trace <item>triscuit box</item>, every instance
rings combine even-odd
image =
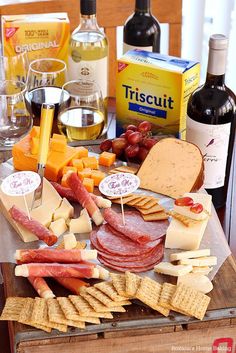
[[[137,125],[140,121],[149,120],[153,125],[152,131],[156,134],[170,134],[179,137],[185,138],[187,101],[190,95],[199,85],[200,73],[200,65],[196,62],[175,57],[153,53],[136,49],[129,51],[122,57],[118,60],[116,82],[116,102],[117,124],[117,136],[120,135],[128,124],[133,124]]]
[[[30,61],[41,58],[56,58],[67,62],[68,56],[68,49],[70,34],[70,25],[67,13],[47,13],[45,14],[11,15],[3,15],[1,19],[2,37],[3,54],[8,57],[17,55],[27,50],[29,62]],[[19,67],[19,78],[25,82],[25,77],[23,77]]]

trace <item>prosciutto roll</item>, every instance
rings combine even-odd
[[[81,288],[90,286],[89,285],[89,284],[85,282],[84,281],[77,278],[69,278],[55,277],[54,279],[60,284],[64,287],[71,291],[74,294],[79,295]]]
[[[31,284],[37,292],[39,296],[46,299],[53,298],[55,297],[54,293],[52,291],[49,287],[44,278],[38,277],[28,277],[28,279]]]

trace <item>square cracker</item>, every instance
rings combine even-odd
[[[159,200],[152,196],[145,196],[145,198],[139,202],[138,203],[137,202],[135,206],[145,208],[143,209],[147,209],[157,204],[158,201]]]
[[[66,318],[73,321],[85,321],[85,320],[81,318],[81,316],[69,298],[65,297],[57,297],[57,301],[58,301],[61,308]],[[100,320],[97,318],[89,318],[88,322],[96,323],[100,323]]]
[[[128,271],[125,272],[126,288],[126,293],[131,297],[135,297],[135,295],[138,289],[141,282],[141,277],[135,274]]]
[[[169,316],[169,309],[167,309],[163,307],[159,304],[159,300],[162,288],[162,285],[155,281],[147,277],[142,278],[142,279],[138,289],[136,293],[136,298],[138,299],[153,309],[159,312],[165,316]]]
[[[74,295],[69,295],[69,298],[81,316],[87,318],[85,317],[96,318],[103,318],[112,319],[113,317],[113,315],[109,312],[104,313],[102,312],[96,312],[91,306],[83,297]]]
[[[86,288],[86,292],[93,296],[103,304],[106,306],[111,308],[114,307],[126,305],[130,305],[132,303],[127,300],[126,299],[118,302],[114,301],[108,296],[103,292],[97,288],[93,287],[88,287],[90,288]]]
[[[121,306],[113,307],[108,307],[103,304],[97,299],[90,294],[85,291],[87,290],[83,290],[80,294],[93,308],[96,312],[109,312],[113,311],[114,312],[123,312],[127,311]]]
[[[125,204],[129,205],[129,202],[133,202],[132,201],[137,199],[138,197],[139,199],[139,196],[134,194],[133,194],[126,196],[122,197],[122,201],[124,205]],[[110,200],[114,203],[121,204],[121,198],[119,197],[115,199]]]
[[[210,301],[210,297],[209,297],[201,292],[198,291],[181,283],[177,286],[177,288],[171,300],[171,305],[177,309],[184,311],[184,312],[190,316],[193,316],[201,320],[203,319]]]
[[[19,317],[21,311],[24,305],[27,298],[19,297],[8,297],[6,300],[6,302],[1,315],[0,318],[0,320],[17,321]]]
[[[117,292],[120,296],[129,297],[126,292],[126,279],[124,274],[109,273],[112,280],[112,283],[115,288]]]
[[[168,211],[168,215],[173,217],[173,218],[177,220],[187,227],[190,227],[200,222],[197,220],[192,219],[186,216],[185,216],[173,211]]]
[[[18,322],[22,323],[23,324],[29,325],[42,330],[46,332],[51,332],[51,328],[47,326],[40,324],[34,323],[32,320],[32,316],[34,305],[34,299],[32,298],[26,298],[25,304],[24,305],[19,316]]]
[[[112,283],[113,282],[101,282],[94,285],[94,287],[98,289],[105,294],[114,301],[117,302],[126,301],[127,299],[126,297],[122,296],[119,295],[116,290]],[[119,304],[118,302],[117,304]]]
[[[53,322],[60,324],[64,324],[70,326],[80,328],[82,329],[85,328],[85,322],[80,321],[76,321],[70,320],[66,318],[57,299],[51,298],[47,300],[48,312],[48,316],[50,321]]]
[[[144,215],[158,212],[164,211],[164,209],[161,205],[157,204],[153,206],[148,209],[144,209],[140,207],[136,207],[139,211],[140,213]]]
[[[176,311],[182,313],[180,314],[188,315],[187,313],[174,307],[173,306],[171,303],[172,298],[176,290],[177,286],[170,283],[164,282],[166,283],[163,283],[159,301],[159,304],[165,308]]]
[[[136,199],[130,201],[126,203],[128,206],[133,206],[140,203],[141,201],[146,199],[147,197],[146,195],[138,194],[136,198]]]
[[[153,213],[144,215],[142,214],[143,219],[146,221],[153,221],[164,220],[168,219],[168,216],[166,212],[161,211],[159,212]]]

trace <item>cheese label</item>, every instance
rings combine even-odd
[[[21,196],[26,195],[32,192],[37,189],[37,188],[40,184],[41,180],[39,175],[37,173],[30,171],[23,171],[21,172],[17,172],[10,175],[4,179],[1,185],[1,188],[3,192],[7,195],[12,196]]]
[[[130,173],[117,173],[108,176],[102,180],[103,181],[99,184],[99,188],[100,192],[107,196],[125,196],[137,190],[140,184],[140,180],[137,176]]]

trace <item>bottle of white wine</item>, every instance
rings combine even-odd
[[[228,40],[224,35],[218,34],[211,36],[209,42],[209,54],[206,80],[205,84],[196,90],[191,96],[188,102],[187,113],[187,121],[186,140],[196,144],[200,149],[204,158],[205,175],[204,180],[204,186],[208,193],[212,195],[212,198],[215,208],[219,208],[225,205],[227,196],[227,190],[234,143],[236,120],[236,98],[234,94],[225,84],[225,75],[227,54]]]
[[[70,43],[68,65],[68,76],[69,80],[86,79],[95,81],[100,87],[106,108],[106,104],[108,95],[108,41],[103,31],[98,26],[96,15],[96,0],[80,0],[80,10],[81,14],[80,19],[80,24],[73,32],[71,36]],[[105,123],[103,133],[106,131],[107,123],[107,118],[105,115]]]
[[[135,0],[135,12],[127,20],[124,26],[123,37],[123,53],[136,48],[160,53],[160,39],[161,33],[160,26],[157,20],[151,13],[150,4],[150,0]]]

